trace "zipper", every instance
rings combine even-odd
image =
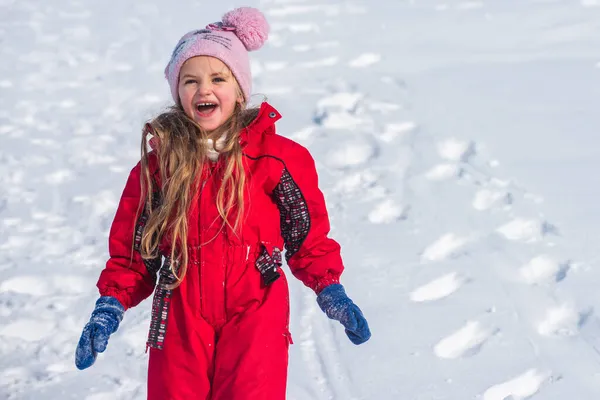
[[[287,339],[290,345],[294,343],[292,337],[289,326],[290,324],[290,296],[288,282],[284,272],[282,271],[280,272],[283,278],[286,288],[288,288],[286,296],[286,325],[284,335]]]
[[[204,268],[203,245],[202,219],[204,214],[201,209],[202,207],[202,195],[207,181],[206,177],[201,184],[200,192],[198,196],[198,217],[197,221],[198,241],[197,259],[199,271],[199,287],[200,291],[199,295],[200,299],[200,315],[202,315],[205,309],[205,301],[204,296],[205,292],[204,287]],[[201,175],[204,177],[204,174]]]

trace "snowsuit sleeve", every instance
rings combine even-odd
[[[132,169],[122,194],[111,228],[109,236],[109,258],[104,269],[101,273],[97,285],[101,296],[114,296],[127,309],[135,306],[152,294],[156,281],[156,274],[160,266],[161,261],[160,256],[152,260],[143,260],[139,252],[139,241],[141,237],[141,231],[147,218],[144,207],[140,207],[140,198],[141,194],[140,175],[141,168],[139,163]]]
[[[318,186],[318,178],[314,160],[306,148],[296,144],[284,160],[284,168],[279,182],[273,194],[280,212],[281,234],[284,240],[287,263],[293,275],[318,294],[322,289],[331,284],[339,282],[340,276],[344,268],[340,252],[340,245],[334,240],[328,237],[330,226],[325,200],[322,192]]]

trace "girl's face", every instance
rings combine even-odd
[[[233,113],[237,102],[243,102],[243,96],[235,79],[228,67],[217,58],[205,56],[198,56],[189,59],[184,63],[180,71],[178,91],[181,104],[186,114],[207,131],[213,131],[223,124]]]

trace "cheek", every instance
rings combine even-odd
[[[180,102],[184,110],[189,117],[193,114],[192,105],[192,101],[194,96],[194,92],[193,91],[188,89],[184,86],[180,86],[178,91],[179,95]]]
[[[232,112],[235,107],[236,102],[238,97],[236,93],[229,90],[227,91],[222,93],[221,96],[221,101],[223,105],[224,105],[228,112]]]

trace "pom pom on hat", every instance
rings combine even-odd
[[[222,19],[224,25],[234,27],[236,36],[238,37],[248,51],[252,51],[260,49],[268,38],[269,30],[269,25],[264,15],[257,9],[250,7],[241,7],[226,13]]]

